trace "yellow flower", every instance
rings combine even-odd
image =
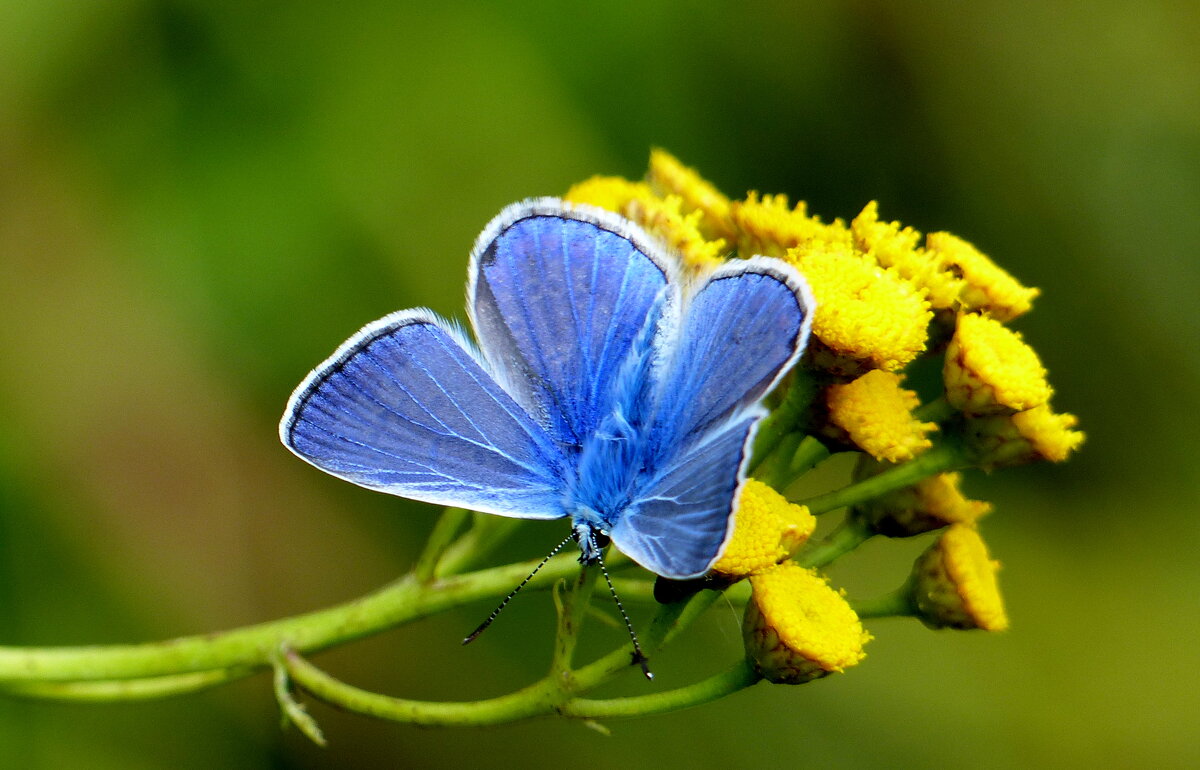
[[[817,243],[834,244],[848,249],[852,248],[852,236],[841,219],[829,224],[822,223],[818,218],[809,216],[804,202],[798,202],[794,208],[789,207],[787,195],[765,195],[760,198],[756,192],[750,192],[745,201],[735,201],[731,204],[730,213],[734,227],[738,233],[738,251],[743,258],[758,254],[782,258],[788,250],[797,246]]]
[[[651,153],[648,175],[649,184],[662,196],[677,195],[682,199],[684,213],[701,212],[697,225],[704,238],[714,241],[722,239],[731,244],[736,236],[730,217],[730,200],[705,180],[694,170],[684,165],[668,152],[655,148]]]
[[[866,523],[871,531],[889,537],[906,537],[942,528],[954,524],[972,525],[993,509],[990,503],[966,498],[960,490],[961,473],[939,473],[914,485],[891,492],[873,500],[854,507],[852,515]],[[860,467],[856,477],[863,478],[887,468],[876,462],[866,467]]]
[[[955,524],[948,528],[942,535],[914,564],[912,576],[912,600],[919,616],[926,625],[936,628],[977,629],[999,631],[1008,628],[1008,621],[996,580],[997,562],[990,560],[986,547],[977,530],[965,524]]]
[[[893,272],[866,261],[847,248],[831,246],[816,248],[793,248],[786,256],[805,276],[813,292],[817,304],[812,331],[817,343],[810,346],[813,364],[836,373],[853,374],[872,368],[891,370],[902,368],[924,350],[928,325],[932,316],[927,302],[916,288]]]
[[[918,421],[911,412],[920,403],[916,393],[901,387],[902,377],[896,373],[875,369],[849,383],[831,385],[826,391],[830,428],[827,432],[831,437],[854,444],[877,459],[895,463],[909,460],[932,445],[926,434],[937,429],[937,424]]]
[[[969,447],[977,464],[985,468],[1014,465],[1041,460],[1061,463],[1085,441],[1085,433],[1073,429],[1079,422],[1074,414],[1053,412],[1048,403],[1014,414],[983,417],[968,420],[966,426]]]
[[[871,638],[864,630],[857,615],[844,598],[813,570],[807,570],[791,561],[770,570],[751,577],[752,597],[747,607],[743,627],[743,634],[747,652],[761,676],[775,683],[800,684],[855,665],[865,657],[863,646]]]
[[[957,308],[960,293],[965,289],[965,281],[946,265],[940,255],[919,248],[920,233],[910,227],[901,227],[900,222],[881,222],[878,217],[878,204],[872,200],[850,224],[857,247],[881,266],[892,268],[901,276],[923,290],[933,310]]]
[[[1022,338],[1020,334],[1005,327],[998,321],[985,315],[963,314],[958,317],[954,335],[946,351],[943,371],[947,400],[956,408],[968,414],[975,415],[1020,411],[1044,404],[1049,400],[1052,391],[1046,379],[1047,373],[1036,353]]]
[[[733,533],[722,557],[713,566],[712,571],[725,576],[738,579],[773,568],[805,542],[815,528],[816,520],[804,506],[791,503],[771,487],[755,479],[747,479],[740,491],[735,515]]]
[[[698,227],[704,213],[698,210],[686,215],[681,214],[682,199],[674,194],[664,199],[648,196],[635,197],[626,204],[622,213],[642,226],[647,232],[663,241],[669,250],[680,255],[687,267],[698,270],[718,265],[727,251],[724,239],[712,241],[705,240]]]
[[[633,182],[622,177],[608,176],[593,176],[587,180],[573,185],[563,197],[567,202],[590,204],[617,213],[624,214],[627,204],[632,200],[640,198],[653,198],[653,193],[649,186],[643,182]]]
[[[969,243],[949,233],[937,232],[928,234],[925,249],[938,258],[945,268],[961,276],[965,284],[958,298],[965,310],[981,310],[1002,321],[1010,320],[1028,311],[1033,299],[1040,293],[1037,288],[1024,286]]]

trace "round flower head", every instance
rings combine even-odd
[[[732,535],[721,558],[714,565],[712,571],[727,577],[738,579],[774,568],[805,542],[815,528],[816,520],[804,506],[791,503],[771,487],[755,479],[748,479],[740,490],[734,521]]]
[[[739,253],[745,256],[756,254],[778,257],[783,257],[788,250],[801,245],[817,243],[836,244],[847,249],[853,248],[852,235],[841,220],[826,224],[807,214],[805,202],[798,202],[794,208],[790,207],[786,195],[765,195],[760,198],[756,192],[750,192],[745,201],[736,201],[731,204],[730,213],[733,224],[739,235],[738,246]]]
[[[1085,433],[1072,429],[1078,424],[1077,416],[1067,413],[1054,413],[1047,403],[1015,414],[975,418],[966,422],[966,434],[976,463],[985,468],[1016,465],[1043,460],[1062,462],[1084,442]]]
[[[856,374],[871,368],[894,370],[909,364],[925,347],[927,327],[932,316],[927,302],[915,287],[895,273],[865,260],[848,248],[819,246],[793,248],[786,256],[807,279],[816,300],[810,351],[814,365],[840,374]]]
[[[682,199],[684,213],[699,211],[701,215],[696,223],[703,237],[712,241],[723,240],[731,244],[736,237],[730,215],[730,200],[705,180],[694,170],[684,165],[668,152],[655,148],[651,153],[648,176],[649,184],[662,196],[677,195]]]
[[[870,531],[889,537],[906,537],[946,527],[953,524],[973,524],[993,509],[988,502],[967,499],[960,490],[961,473],[939,473],[914,485],[891,492],[855,507],[852,515],[866,524]],[[868,461],[860,464],[856,477],[865,478],[887,468],[883,465]]]
[[[573,203],[582,203],[596,206],[617,213],[623,214],[628,203],[634,199],[654,197],[650,187],[642,182],[634,182],[621,177],[609,176],[595,176],[571,186],[563,199]]]
[[[947,400],[957,409],[971,415],[990,414],[1020,411],[1045,404],[1053,393],[1046,379],[1047,373],[1036,353],[1022,338],[1020,334],[1007,328],[993,318],[976,314],[961,314],[958,318],[955,333],[946,351],[943,372]]]
[[[963,524],[955,524],[948,528],[933,546],[920,556],[914,564],[911,581],[913,602],[919,618],[928,626],[935,628],[978,629],[998,632],[1009,627],[996,579],[997,562],[990,560],[985,545],[976,528]]]
[[[946,266],[937,254],[919,248],[920,233],[910,227],[902,227],[899,222],[884,222],[879,220],[877,203],[872,200],[850,224],[858,248],[881,266],[891,268],[924,292],[932,308],[936,310],[957,308],[960,294],[966,285],[962,278]]]
[[[1024,286],[969,243],[949,233],[935,232],[928,235],[926,241],[926,250],[932,255],[949,271],[962,277],[964,284],[957,299],[965,310],[981,310],[1002,321],[1010,320],[1028,311],[1033,299],[1040,293],[1037,288]]]
[[[901,388],[902,377],[896,373],[875,369],[849,383],[832,385],[825,391],[829,418],[826,434],[835,439],[855,445],[876,459],[895,463],[909,460],[932,445],[926,434],[937,429],[937,424],[918,421],[911,412],[919,405],[917,393]]]
[[[855,665],[865,657],[863,646],[871,638],[864,630],[857,615],[844,598],[813,570],[807,570],[791,561],[751,577],[752,597],[746,609],[743,632],[747,652],[761,676],[774,683],[800,684]]]

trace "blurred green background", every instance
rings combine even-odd
[[[281,448],[274,425],[299,378],[365,321],[419,304],[460,317],[467,252],[478,230],[507,202],[561,191],[593,172],[641,176],[651,146],[666,147],[735,197],[752,188],[806,199],[821,216],[853,216],[868,199],[915,228],[959,232],[1044,294],[1018,326],[1050,367],[1058,409],[1079,414],[1090,441],[1072,463],[972,476],[967,491],[997,503],[983,529],[1002,572],[1013,628],[1007,634],[932,633],[913,621],[875,621],[869,659],[854,671],[800,688],[762,686],[695,711],[611,725],[612,738],[561,720],[455,733],[379,723],[312,706],[333,744],[323,752],[280,726],[265,676],[199,695],[133,706],[69,706],[0,699],[0,768],[465,766],[712,767],[779,765],[834,767],[1194,767],[1200,765],[1197,377],[1200,366],[1200,7],[1191,2],[669,3],[625,0],[591,8],[551,1],[461,4],[14,0],[0,3],[0,644],[73,644],[144,640],[225,628],[310,610],[360,595],[405,571],[437,512],[326,478]],[[548,658],[552,610],[545,594],[522,597],[483,640],[464,650],[456,641],[490,608],[477,606],[323,655],[317,662],[363,687],[410,697],[467,698],[499,694],[539,676]],[[692,641],[656,661],[662,685],[721,665],[738,653],[738,619],[728,608],[707,618]],[[838,583],[865,594],[898,584],[920,543],[873,543],[834,570]],[[537,557],[562,533],[531,526],[505,552],[515,559]],[[620,640],[597,625],[601,648]]]

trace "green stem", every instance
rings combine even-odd
[[[883,472],[834,491],[799,502],[807,507],[815,515],[867,501],[894,490],[909,486],[938,473],[966,467],[968,463],[960,447],[955,443],[948,441],[928,450],[914,459]]]
[[[857,615],[861,618],[872,618],[914,616],[916,610],[913,600],[913,588],[911,582],[906,582],[903,586],[889,593],[872,599],[854,600],[850,602]]]
[[[749,468],[751,475],[764,460],[775,451],[779,443],[784,437],[793,432],[819,390],[818,384],[811,373],[798,368],[793,370],[792,381],[782,402],[767,416],[758,423]]]
[[[479,566],[485,558],[508,539],[521,525],[525,520],[480,513],[474,513],[472,526],[465,534],[445,550],[434,572],[438,578],[457,574]]]
[[[873,536],[872,532],[856,518],[848,518],[824,540],[801,552],[796,561],[804,567],[821,567],[831,563],[842,556],[854,550]]]
[[[939,423],[943,422],[953,416],[957,411],[948,402],[944,396],[942,396],[928,403],[922,405],[913,412],[915,418],[922,421]]]
[[[470,512],[461,508],[447,507],[439,518],[428,538],[424,548],[413,569],[416,580],[422,583],[426,583],[433,579],[438,563],[452,543],[465,522],[470,516]]]
[[[586,564],[581,567],[574,585],[567,591],[561,592],[556,585],[554,593],[558,619],[554,650],[551,666],[551,674],[564,680],[568,677],[584,620],[586,616],[595,582],[597,570]]]
[[[32,648],[28,647],[0,647],[0,689],[10,689],[10,681],[70,682],[158,677],[216,669],[249,668],[269,666],[271,654],[283,644],[300,651],[315,651],[376,633],[395,626],[477,600],[501,596],[529,574],[536,562],[524,562],[451,577],[423,586],[410,575],[364,597],[334,607],[294,617],[221,632],[132,645]],[[576,557],[563,554],[549,561],[526,588],[544,588],[579,569]]]
[[[557,710],[562,715],[575,718],[594,719],[631,717],[667,713],[711,702],[756,684],[761,678],[749,660],[743,659],[727,670],[688,686],[659,693],[610,699],[572,699],[559,706]]]
[[[473,726],[502,724],[534,716],[554,713],[575,694],[589,690],[620,672],[630,670],[631,647],[625,645],[565,677],[553,674],[518,691],[496,698],[470,702],[435,702],[396,698],[366,691],[337,680],[304,659],[297,652],[289,651],[284,662],[293,681],[318,698],[345,710],[387,720],[430,726]],[[669,641],[711,605],[720,592],[703,591],[686,601],[661,607],[658,614],[642,638],[645,650],[654,651]]]
[[[203,671],[137,679],[78,681],[10,681],[0,682],[0,692],[9,695],[31,698],[65,701],[94,703],[154,699],[196,692],[252,675],[256,670],[249,667]]]

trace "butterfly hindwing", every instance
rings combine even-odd
[[[505,376],[508,389],[562,444],[579,446],[611,410],[614,384],[639,334],[657,320],[663,294],[673,282],[674,266],[628,221],[598,209],[571,206],[555,199],[538,199],[510,206],[481,235],[472,258],[468,306],[483,351],[494,368]]]
[[[359,485],[418,500],[522,518],[555,518],[563,516],[561,490],[566,464],[558,448],[537,422],[497,384],[454,330],[427,311],[417,310],[395,313],[364,328],[307,377],[293,395],[280,427],[282,441],[296,454],[321,469]]]
[[[808,336],[813,301],[803,280],[787,266],[774,260],[756,258],[727,264],[713,273],[686,302],[677,330],[664,343],[671,346],[657,389],[657,406],[647,439],[647,475],[628,511],[613,527],[613,541],[639,563],[666,577],[685,578],[703,574],[719,556],[727,539],[736,493],[743,479],[752,429],[765,410],[758,403],[800,354]]]
[[[684,313],[670,353],[670,364],[663,375],[653,437],[666,453],[686,446],[690,437],[724,423],[739,411],[759,402],[803,350],[811,324],[812,300],[805,282],[791,267],[777,260],[759,257],[729,262],[713,273],[685,305]]]
[[[756,408],[747,411],[742,417],[708,433],[686,452],[676,456],[675,461],[659,471],[653,482],[641,491],[641,496],[616,523],[611,532],[612,539],[619,549],[656,574],[675,579],[686,579],[704,575],[719,556],[728,537],[729,523],[736,493],[743,478],[741,469],[748,450],[749,437],[762,412]]]

